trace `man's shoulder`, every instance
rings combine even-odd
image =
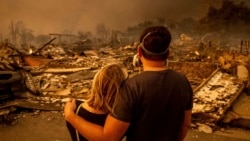
[[[168,70],[169,74],[182,77],[186,77],[185,74],[175,70],[169,69]]]
[[[157,74],[156,73],[160,74],[169,75],[175,75],[186,76],[182,73],[171,69],[168,69],[164,71],[149,71],[134,73],[129,75],[129,79],[127,80],[132,80],[137,79],[141,77],[151,76],[149,75],[153,74]]]

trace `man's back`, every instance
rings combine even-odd
[[[127,132],[127,140],[167,140],[172,141],[177,140],[184,115],[184,111],[192,108],[192,90],[186,78],[182,75],[171,70],[166,70],[162,71],[146,71],[139,74],[128,80],[125,84],[121,89],[121,99],[117,105],[115,109],[115,113],[114,117],[120,120],[131,123],[129,128]]]

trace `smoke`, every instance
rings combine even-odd
[[[38,1],[30,0],[0,0],[0,15],[1,19],[0,30],[0,34],[8,34],[11,21],[15,22],[22,21],[27,28],[32,29],[34,34],[38,34],[61,33],[65,30],[71,31],[73,35],[78,31],[89,31],[94,33],[97,24],[105,24],[109,28],[120,30],[125,30],[128,26],[132,26],[141,22],[158,18],[164,18],[167,20],[179,20],[183,18],[190,17],[199,18],[203,0],[169,0],[126,0],[121,1],[107,0],[70,0],[36,0]]]

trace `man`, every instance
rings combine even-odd
[[[168,70],[166,66],[169,53],[169,47],[171,40],[170,32],[163,26],[153,26],[144,30],[140,38],[140,44],[138,48],[138,55],[143,67],[143,72],[127,80],[121,87],[119,101],[114,106],[113,112],[108,115],[104,127],[92,124],[81,118],[74,113],[75,107],[74,100],[67,103],[64,110],[65,118],[70,123],[85,137],[90,140],[120,140],[125,134],[127,140],[136,141],[182,141],[186,135],[191,123],[191,116],[193,92],[191,87],[186,77],[172,70]]]

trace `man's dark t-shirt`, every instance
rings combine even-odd
[[[180,132],[180,128],[183,122],[185,110],[191,110],[193,105],[192,100],[193,96],[193,92],[189,82],[185,76],[172,70],[167,70],[163,71],[146,71],[139,74],[129,79],[121,86],[120,93],[120,97],[119,101],[115,107],[114,112],[112,116],[122,121],[130,122],[130,126],[126,133],[126,137],[128,141],[139,141],[137,140],[146,141],[176,141],[178,137]]]

